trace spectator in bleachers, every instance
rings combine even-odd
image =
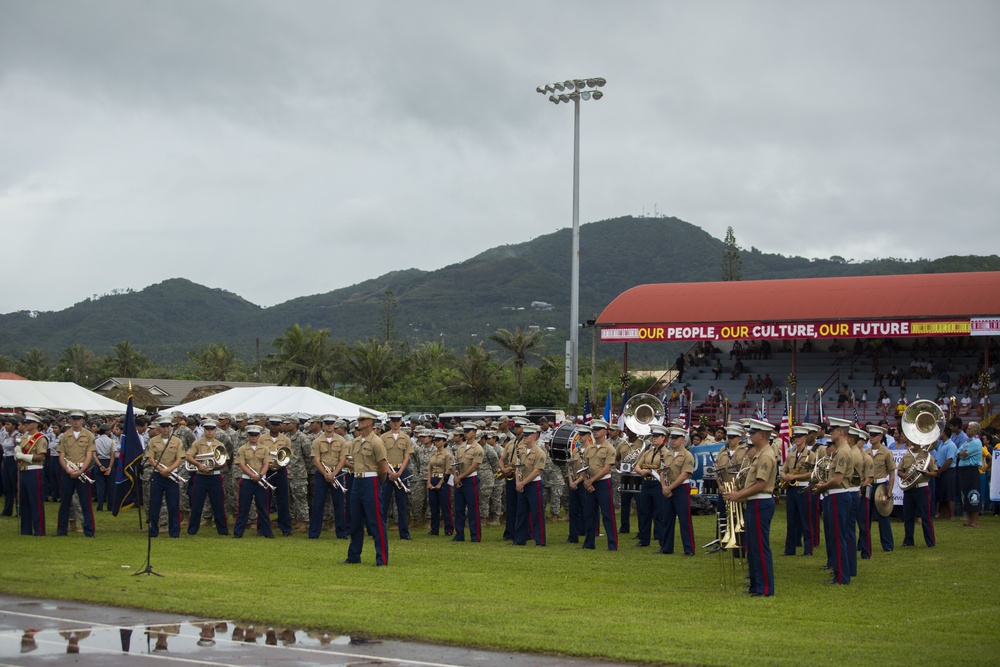
[[[898,401],[895,410],[897,418],[901,417],[905,410],[907,403],[905,396],[902,396]]]
[[[761,342],[761,358],[766,360],[771,358],[772,348],[770,342],[765,340]]]
[[[830,344],[828,349],[830,353],[835,353],[839,352],[843,350],[843,346],[842,346],[835,337]]]
[[[960,402],[959,407],[959,415],[963,416],[968,415],[971,411],[973,401],[969,392],[966,392]]]
[[[755,393],[755,384],[754,379],[751,374],[749,375],[746,383],[744,389],[744,397],[748,393]]]
[[[864,389],[859,400],[860,404],[864,407],[866,407],[867,403],[868,393],[867,389]]]
[[[801,348],[801,352],[807,353],[812,352],[813,346],[811,340],[807,339],[804,342]]]
[[[669,397],[668,402],[672,403],[676,403],[680,401],[680,396],[678,392],[676,387],[673,387]]]
[[[680,354],[677,358],[675,362],[675,366],[678,374],[677,379],[678,383],[683,381],[683,374],[686,366],[685,361],[683,354]]]
[[[776,388],[771,398],[771,403],[775,404],[775,405],[779,404],[782,400],[782,395],[780,389]]]
[[[764,391],[770,391],[773,387],[773,381],[769,374],[770,373],[766,373],[763,381],[763,385]]]
[[[721,359],[717,359],[715,364],[713,368],[714,377],[715,381],[719,379],[724,370]]]
[[[730,357],[731,361],[734,357],[737,359],[741,358],[742,346],[739,340],[734,342],[730,352]]]
[[[755,392],[761,394],[763,393],[763,380],[762,376],[758,373],[756,377],[754,387],[755,385]]]
[[[750,406],[747,396],[745,390],[741,395],[740,399],[736,407],[741,410],[747,410]]]
[[[898,385],[901,379],[902,374],[900,370],[894,365],[893,365],[888,375],[889,381],[889,386]]]
[[[880,396],[879,400],[880,408],[883,418],[887,419],[888,418],[891,402],[891,400],[887,392],[883,388],[880,391]]]
[[[730,378],[736,380],[741,374],[745,370],[741,359],[737,359],[733,367]]]

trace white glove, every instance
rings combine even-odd
[[[15,451],[14,455],[16,459],[29,463],[33,460],[33,454],[24,454],[19,446]]]

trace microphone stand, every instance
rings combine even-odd
[[[151,553],[152,535],[149,529],[154,518],[150,516],[147,516],[147,554],[145,564],[143,568],[131,576],[137,576],[145,574],[160,577],[164,576],[153,570],[151,563]],[[157,458],[153,467],[153,474],[158,474],[157,469],[159,467],[160,461],[168,446],[170,441],[173,437],[174,427],[171,425],[171,429],[165,442],[163,450]],[[150,485],[152,485],[153,479],[151,475]],[[140,525],[141,523],[141,509],[140,511]],[[159,518],[154,519],[158,522]]]

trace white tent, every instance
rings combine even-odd
[[[72,382],[51,382],[20,380],[0,380],[0,408],[22,408],[36,410],[47,410],[66,411],[74,409],[83,410],[90,413],[123,414],[127,408],[126,404],[120,403],[84,388]],[[136,408],[135,413],[143,413],[143,410]]]
[[[201,399],[169,408],[168,412],[176,410],[188,414],[200,414],[226,412],[234,413],[238,412],[272,414],[288,414],[313,416],[317,415],[334,414],[341,418],[355,419],[358,415],[360,406],[307,387],[262,386],[260,387],[238,387]]]

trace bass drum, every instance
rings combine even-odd
[[[559,463],[564,463],[569,461],[572,450],[573,439],[576,432],[576,425],[572,424],[565,424],[556,428],[550,441],[549,454],[554,462]]]

